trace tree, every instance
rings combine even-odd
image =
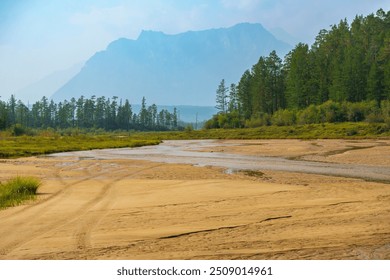
[[[250,87],[252,79],[253,78],[251,72],[247,69],[242,76],[237,87],[238,106],[239,110],[239,114],[245,119],[249,119],[252,115],[252,111],[251,94]]]
[[[126,99],[124,105],[121,99],[118,104],[116,95],[111,99],[103,97],[97,97],[93,96],[89,99],[82,96],[78,99],[72,98],[70,102],[66,100],[57,104],[53,100],[49,100],[45,97],[33,104],[31,109],[13,96],[11,96],[10,100],[6,102],[0,100],[0,129],[7,129],[11,127],[23,129],[27,127],[43,129],[51,128],[58,129],[63,129],[75,127],[83,129],[99,128],[109,130],[121,129],[160,130],[177,129],[178,123],[177,109],[175,107],[172,114],[167,110],[163,110],[159,112],[155,103],[147,108],[145,97],[142,101],[142,105],[139,115],[133,113],[130,102]],[[11,123],[10,118],[13,120]]]
[[[172,119],[173,128],[176,129],[178,126],[178,116],[176,107],[174,107]]]
[[[117,101],[118,97],[113,95],[111,104],[110,104],[108,109],[110,112],[110,119],[108,122],[109,126],[109,130],[113,130],[117,128],[117,115],[118,103]]]
[[[8,119],[7,117],[8,122],[8,126],[14,125],[16,122],[16,109],[17,101],[14,95],[11,95],[11,96],[8,103]]]
[[[6,103],[0,100],[0,130],[7,128],[7,124],[8,112],[7,108]]]
[[[76,105],[76,111],[77,127],[80,128],[84,127],[84,97],[83,95],[77,100]]]
[[[288,70],[286,81],[286,95],[288,107],[294,109],[299,109],[307,107],[311,104],[315,103],[315,92],[311,91],[312,90],[311,85],[312,80],[311,73],[310,56],[308,44],[299,43],[293,51],[288,54],[286,62]]]
[[[23,127],[27,127],[28,125],[29,110],[28,110],[27,106],[25,106],[20,100],[17,102],[16,111],[16,124],[20,124]]]
[[[141,127],[145,128],[147,125],[148,116],[148,112],[146,106],[146,101],[145,97],[142,98],[141,109],[139,113],[139,118]]]
[[[120,105],[118,108],[118,125],[120,129],[122,129],[129,130],[132,125],[132,109],[130,104],[128,100],[126,98],[124,106],[123,104],[122,106],[122,100],[120,101]]]
[[[384,96],[383,95],[382,76],[381,78],[382,73],[379,68],[377,64],[378,63],[372,63],[371,66],[368,77],[367,78],[367,89],[368,99],[371,100],[375,100],[377,103],[379,105]]]
[[[267,78],[266,83],[267,90],[266,92],[267,94],[265,98],[265,101],[267,108],[266,112],[271,113],[275,112],[280,109],[285,107],[284,86],[284,82],[283,67],[282,60],[278,56],[275,51],[272,51],[266,59]]]
[[[95,123],[98,128],[105,128],[105,121],[106,101],[104,96],[100,97],[99,96],[96,100],[96,104],[94,114],[95,112],[94,120],[95,118]]]
[[[86,128],[90,128],[95,126],[95,113],[94,115],[95,109],[95,96],[92,96],[91,99],[86,99],[84,103],[83,114],[84,119],[83,122],[83,126]]]
[[[229,98],[228,110],[230,113],[234,111],[239,110],[238,96],[238,92],[237,87],[233,82],[230,86],[229,96],[228,100]]]
[[[226,80],[222,79],[217,89],[216,94],[216,109],[218,109],[220,113],[226,113],[227,111],[227,94],[228,90],[225,85],[225,81]]]

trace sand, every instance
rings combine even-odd
[[[36,157],[0,161],[0,182],[19,174],[40,177],[43,183],[37,199],[16,207],[0,210],[0,259],[390,259],[390,185],[385,182],[374,182],[361,179],[269,170],[253,170],[256,172],[228,172],[223,168],[205,166],[198,167],[187,164],[172,164],[130,159],[94,159],[67,156],[63,157]],[[292,159],[307,160],[383,167],[390,165],[390,140],[364,140],[360,141],[332,140],[301,141],[297,140],[258,140],[252,141],[218,141],[214,147],[205,147],[202,151],[264,156],[281,156]]]

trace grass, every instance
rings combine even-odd
[[[256,128],[230,129],[218,129],[185,131],[181,132],[156,132],[138,133],[132,136],[135,139],[146,139],[171,140],[202,139],[355,139],[390,138],[390,130],[386,124],[363,123],[331,123],[304,125],[286,126],[264,126]]]
[[[116,135],[101,135],[99,136],[91,135],[63,136],[55,135],[50,136],[30,136],[8,137],[0,137],[0,158],[12,158],[32,156],[54,153],[72,151],[97,149],[112,148],[138,147],[148,145],[155,145],[160,143],[160,141],[156,139],[133,139],[127,136],[123,137]]]
[[[385,124],[375,124],[374,123],[332,123],[290,126],[265,126],[256,128],[234,129],[221,129],[199,130],[168,132],[116,132],[97,135],[90,133],[64,136],[54,132],[44,133],[34,136],[21,136],[15,137],[4,134],[0,134],[0,158],[13,158],[40,155],[61,152],[85,150],[111,148],[137,147],[141,146],[158,144],[163,140],[215,139],[363,139],[390,138],[390,128]]]
[[[0,209],[14,206],[18,205],[24,201],[32,199],[35,197],[37,190],[40,185],[41,184],[39,180],[33,177],[20,177],[18,176],[2,184],[0,182]]]
[[[263,172],[255,170],[243,170],[242,172],[247,176],[259,178],[263,178],[265,174]]]

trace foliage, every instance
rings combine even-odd
[[[272,124],[279,125],[305,124],[350,121],[355,122],[368,121],[372,123],[381,122],[389,122],[387,115],[388,109],[383,110],[383,105],[390,100],[390,11],[386,12],[381,9],[375,15],[371,14],[366,17],[356,16],[351,25],[345,20],[327,30],[321,30],[311,47],[306,44],[300,43],[281,60],[273,50],[267,57],[260,57],[259,61],[249,70],[245,71],[235,89],[233,97],[225,96],[228,104],[233,100],[236,105],[233,109],[238,112],[238,120],[234,119],[235,123],[245,124],[246,128]],[[206,128],[238,127],[231,123],[228,117],[232,112],[232,108],[228,106],[227,110],[222,111],[206,124]],[[269,116],[270,121],[266,120],[265,116]]]
[[[220,83],[216,92],[216,109],[218,109],[220,113],[225,113],[227,109],[227,94],[228,90],[225,85],[225,81],[223,78],[222,81]]]
[[[52,131],[42,131],[33,136],[24,136],[16,137],[4,132],[0,134],[0,158],[12,158],[39,155],[60,152],[97,149],[134,147],[159,144],[163,140],[213,139],[281,139],[285,138],[306,139],[347,138],[367,138],[390,137],[390,123],[365,123],[361,122],[357,123],[348,122],[344,123],[328,123],[285,126],[268,125],[264,126],[263,123],[257,125],[257,121],[261,122],[267,119],[267,115],[263,115],[263,119],[254,119],[250,121],[254,124],[252,128],[218,129],[192,130],[190,127],[182,131],[150,132],[133,132],[129,133],[121,131],[99,134],[87,133],[84,131],[72,131],[65,133],[59,133]]]
[[[41,183],[38,179],[31,177],[21,177],[17,177],[12,179],[8,181],[3,184],[0,183],[0,209],[17,205],[26,200],[32,199],[35,195],[37,190]]]
[[[131,130],[174,130],[179,129],[178,124],[178,117],[176,108],[172,113],[166,110],[159,111],[156,105],[147,106],[145,98],[143,98],[141,110],[138,114],[133,113],[131,105],[128,100],[123,101],[114,96],[112,99],[103,97],[97,97],[93,96],[89,99],[82,96],[77,99],[73,98],[69,101],[66,100],[57,104],[49,100],[45,97],[33,104],[30,108],[26,106],[20,101],[16,101],[15,96],[12,95],[8,102],[0,101],[0,130],[11,129],[13,135],[18,136],[31,133],[31,129],[45,129],[49,128],[60,129],[102,129],[110,131],[119,129],[128,131]]]
[[[0,137],[0,158],[12,158],[38,155],[69,151],[84,150],[111,148],[137,147],[147,145],[155,145],[160,143],[160,140],[148,139],[134,139],[130,136],[121,134],[103,135],[83,134],[75,133],[72,135],[62,135],[49,130],[50,131],[43,131],[38,135],[34,136],[8,137]]]
[[[283,109],[276,111],[272,116],[271,123],[278,126],[290,126],[295,124],[296,122],[296,115],[293,111],[285,109]]]
[[[235,114],[236,119],[232,122],[232,113],[218,114],[206,122],[204,129],[221,128],[236,128],[245,127],[250,128],[273,125],[280,126],[284,126],[327,123],[352,122],[360,122],[365,121],[369,123],[388,123],[390,120],[390,101],[386,100],[382,101],[379,107],[375,101],[366,101],[354,103],[350,102],[344,102],[340,103],[331,100],[319,105],[311,105],[301,110],[289,109],[280,109],[271,115],[264,113],[259,113],[246,120],[244,125],[237,112]]]
[[[191,132],[178,132],[174,131],[168,132],[138,132],[131,135],[132,139],[147,139],[170,140],[206,139],[286,139],[334,139],[351,138],[355,139],[366,138],[390,137],[390,127],[382,123],[372,123],[360,122],[358,123],[348,122],[342,123],[331,123],[311,124],[287,126],[279,126],[273,125],[248,128],[226,129],[213,129],[195,130]],[[356,133],[350,133],[354,131]]]

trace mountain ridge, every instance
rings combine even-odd
[[[53,94],[52,99],[57,100],[62,100],[81,95],[116,96],[129,99],[132,103],[138,103],[144,95],[148,102],[163,105],[190,105],[207,106],[214,105],[215,90],[220,80],[224,79],[230,83],[237,82],[242,72],[249,68],[258,60],[261,55],[265,55],[274,50],[280,53],[284,54],[291,48],[288,44],[278,40],[260,24],[246,23],[241,23],[229,28],[220,28],[197,31],[189,31],[177,34],[166,34],[160,31],[143,30],[136,40],[120,38],[110,43],[105,50],[95,53],[85,64],[79,73]]]

